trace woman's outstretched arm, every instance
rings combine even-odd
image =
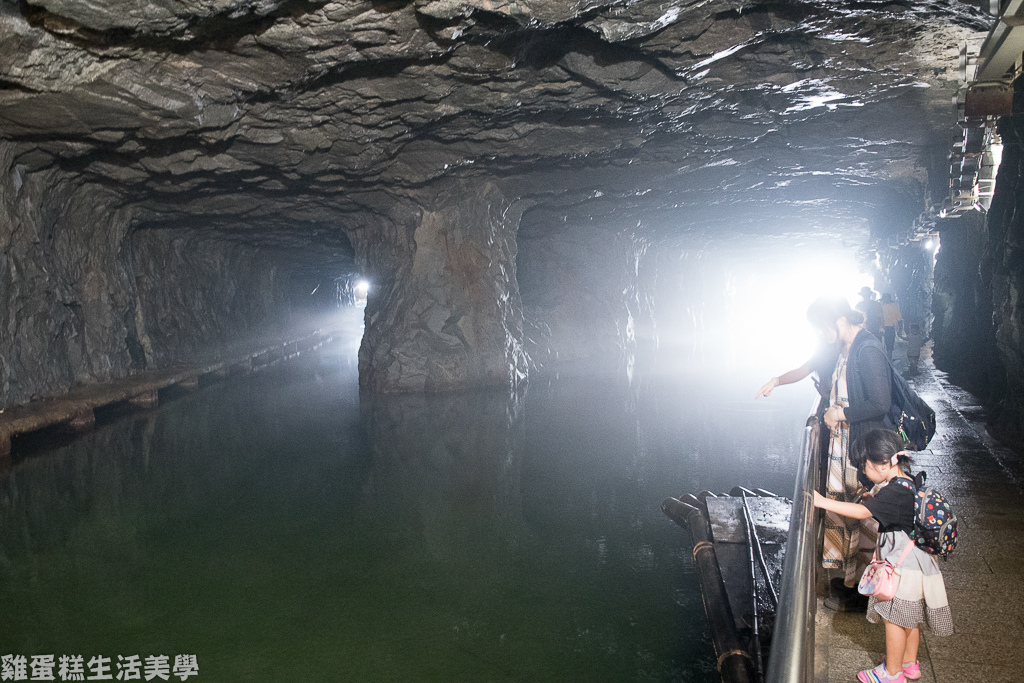
[[[762,396],[769,397],[773,389],[781,385],[789,384],[797,382],[805,378],[811,373],[811,365],[809,360],[808,362],[799,367],[772,378],[756,393],[754,398],[756,399]]]

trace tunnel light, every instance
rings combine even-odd
[[[731,323],[728,344],[732,347],[732,360],[740,364],[761,364],[770,376],[800,365],[812,355],[817,345],[817,335],[806,321],[806,310],[815,298],[823,296],[842,296],[853,306],[859,301],[858,291],[864,286],[873,287],[873,278],[868,274],[860,271],[852,255],[823,251],[811,253],[790,254],[778,253],[733,278],[728,312]],[[756,336],[756,353],[751,353],[752,333]]]
[[[357,305],[366,305],[368,294],[370,287],[370,282],[364,279],[358,279],[353,286],[353,296],[354,300]]]

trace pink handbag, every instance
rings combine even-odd
[[[899,576],[895,572],[896,568],[900,566],[915,544],[910,540],[895,566],[889,562],[878,557],[878,550],[876,546],[875,557],[866,568],[858,585],[858,593],[868,596],[875,596],[878,601],[884,601],[891,600],[896,594],[899,583]]]

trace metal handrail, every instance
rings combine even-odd
[[[791,515],[791,520],[783,566],[779,602],[776,614],[767,678],[767,683],[808,683],[814,679],[814,636],[816,604],[815,585],[816,567],[819,557],[818,541],[822,522],[813,506],[813,491],[819,490],[821,476],[822,432],[821,422],[815,411],[808,419],[805,427]]]

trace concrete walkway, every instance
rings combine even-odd
[[[914,467],[928,471],[928,483],[948,497],[959,520],[960,541],[949,561],[940,563],[952,611],[955,635],[944,639],[923,630],[920,657],[923,683],[959,683],[963,681],[984,681],[988,683],[1020,683],[1024,678],[1024,538],[1024,458],[993,441],[985,430],[981,406],[971,394],[952,384],[923,357],[921,372],[911,383],[937,413],[938,430],[928,449],[917,455]],[[826,582],[820,579],[816,637],[816,683],[856,681],[856,672],[878,664],[884,652],[884,626],[867,622],[863,614],[838,614],[822,606]]]

